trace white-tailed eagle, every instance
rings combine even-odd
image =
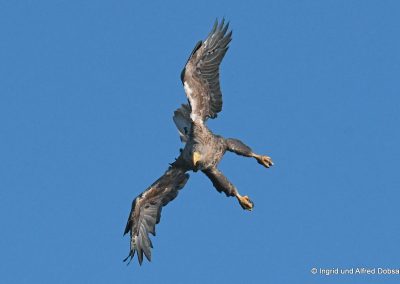
[[[223,19],[220,24],[216,21],[210,33],[204,42],[199,41],[192,52],[181,74],[182,83],[188,100],[188,104],[184,104],[174,112],[173,119],[178,129],[181,140],[185,144],[179,156],[161,177],[133,201],[131,210],[125,230],[126,235],[129,231],[131,239],[129,256],[124,260],[132,260],[136,252],[141,265],[143,260],[143,253],[150,262],[152,243],[148,234],[155,234],[155,226],[160,220],[162,207],[177,197],[179,190],[183,188],[189,178],[188,171],[201,171],[209,178],[216,189],[220,192],[224,192],[228,196],[236,197],[243,209],[252,210],[254,205],[248,196],[241,196],[235,186],[216,167],[227,150],[242,156],[255,158],[260,164],[268,168],[273,165],[271,157],[256,154],[246,145],[238,139],[226,138],[212,133],[206,125],[207,118],[216,118],[218,113],[222,110],[222,96],[219,78],[219,67],[228,49],[232,36],[232,31],[228,31],[229,23],[225,24]]]

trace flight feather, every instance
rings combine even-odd
[[[155,226],[160,220],[162,207],[167,205],[168,203],[176,198],[179,190],[183,188],[189,178],[189,174],[185,174],[185,170],[175,167],[170,167],[164,174],[132,202],[132,208],[128,218],[124,234],[130,233],[131,238],[130,251],[128,256],[124,261],[129,259],[132,260],[136,252],[140,264],[143,262],[143,253],[150,262],[151,260],[151,249],[153,246],[148,234],[156,235]]]
[[[223,20],[219,23],[216,21],[210,33],[205,41],[197,43],[182,72],[181,78],[191,109],[191,119],[194,121],[203,121],[209,118],[215,118],[222,109],[222,95],[220,86],[219,69],[221,63],[229,47],[228,45],[232,38],[232,31],[228,32],[229,24]]]

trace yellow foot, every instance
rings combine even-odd
[[[254,207],[254,203],[250,200],[248,196],[242,196],[238,195],[237,198],[242,208],[246,210],[252,211],[252,210]]]
[[[270,166],[274,165],[272,159],[270,157],[266,156],[265,156],[258,155],[254,157],[257,159],[257,162],[267,168],[272,167]]]

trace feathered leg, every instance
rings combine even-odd
[[[227,197],[233,196],[237,198],[242,208],[246,210],[252,210],[254,206],[254,203],[250,200],[248,196],[241,196],[238,191],[236,187],[221,173],[218,169],[214,167],[215,168],[211,168],[204,170],[203,171],[203,172],[212,182],[215,188],[216,188],[218,192],[223,192],[225,193]]]
[[[268,168],[273,165],[272,159],[270,157],[262,155],[259,155],[253,152],[250,147],[244,144],[244,143],[237,139],[227,138],[229,139],[225,139],[225,140],[227,144],[227,150],[231,152],[233,152],[239,155],[247,157],[252,157],[256,159],[258,163],[262,165],[267,168]]]

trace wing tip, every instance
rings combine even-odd
[[[223,35],[225,35],[229,28],[230,22],[225,20],[225,17],[223,17],[221,21],[218,21],[218,18],[216,18],[210,33],[208,37],[209,37],[216,33],[220,33]],[[232,30],[231,28],[230,33],[231,35]]]
[[[141,267],[142,264],[144,259],[143,254],[150,263],[152,260],[151,248],[153,248],[151,242],[149,248],[143,249],[142,249],[139,247],[135,247],[132,249],[130,251],[127,257],[123,259],[123,262],[127,262],[127,266],[128,265],[133,261],[134,257],[136,253],[137,255],[138,262]]]

